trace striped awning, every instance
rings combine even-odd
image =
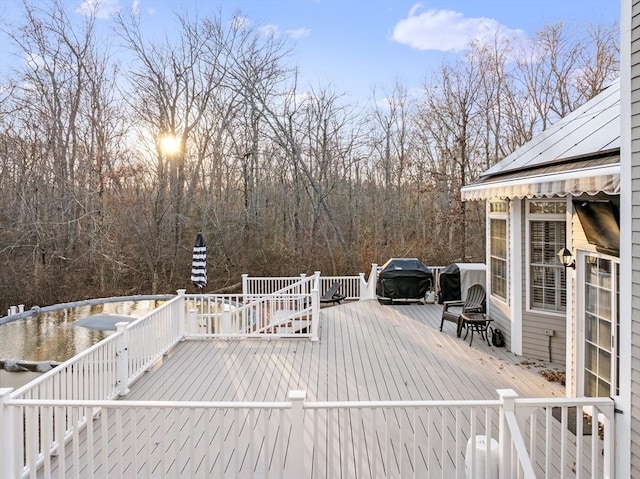
[[[620,169],[619,164],[589,168],[575,169],[552,173],[531,171],[512,178],[497,177],[482,178],[462,188],[461,193],[462,200],[477,200],[495,198],[563,197],[569,195],[578,196],[584,194],[594,195],[598,193],[620,194]]]

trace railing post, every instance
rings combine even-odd
[[[292,427],[291,440],[291,450],[290,473],[285,476],[289,477],[298,478],[303,478],[305,458],[303,456],[305,449],[303,442],[304,440],[304,427],[303,423],[304,417],[304,403],[306,396],[306,391],[302,390],[290,390],[288,397],[291,402],[291,423]]]
[[[0,391],[0,432],[2,439],[2,445],[0,448],[0,479],[7,479],[21,477],[17,470],[16,451],[17,442],[15,438],[17,435],[17,430],[13,408],[6,405],[13,390],[12,388],[2,388]]]
[[[372,266],[368,281],[368,299],[375,299],[376,297],[377,273],[378,275],[378,264],[372,262]]]
[[[245,273],[241,275],[242,277],[242,290],[243,300],[246,304],[246,296],[249,294],[248,289],[248,274]]]
[[[314,276],[311,292],[312,317],[311,334],[311,341],[318,341],[319,339],[318,330],[319,332],[320,308],[320,271],[315,271]]]
[[[179,338],[185,338],[186,323],[185,325],[186,317],[186,302],[185,297],[186,289],[178,289],[177,292],[178,297],[181,298],[178,303],[178,317],[177,332]]]
[[[308,289],[307,283],[303,282],[306,277],[306,273],[301,273],[300,275],[301,279],[301,283],[298,288],[298,294],[303,294],[307,293]]]
[[[505,413],[510,412],[515,413],[515,399],[519,396],[513,389],[496,389],[501,401],[499,423],[499,479],[508,479],[512,477],[511,452],[511,445],[512,441],[510,429],[506,423],[505,417]]]
[[[128,383],[129,341],[128,334],[127,322],[116,323],[117,332],[121,334],[118,339],[118,345],[117,376],[118,392],[119,396],[124,396],[129,393]]]
[[[196,312],[193,308],[188,311],[188,325],[189,325],[187,333],[189,335],[196,335],[200,333],[201,328],[196,325]]]
[[[232,323],[232,314],[231,310],[227,310],[226,309],[222,311],[221,331],[224,336],[229,336],[234,334]],[[239,331],[235,331],[236,335]]]
[[[364,273],[359,273],[359,299],[360,301],[368,299],[367,294],[368,296],[368,286],[364,276]]]
[[[607,478],[611,478],[615,477],[615,463],[614,458],[615,452],[614,448],[615,428],[615,412],[614,403],[606,406],[602,407],[603,413],[604,428],[603,467],[603,477]],[[598,409],[594,408],[593,420],[598,422],[599,418]]]

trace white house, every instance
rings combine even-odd
[[[573,396],[611,396],[616,394],[618,362],[615,346],[619,328],[619,265],[620,149],[620,82],[616,81],[587,103],[518,149],[484,173],[479,179],[461,190],[465,200],[487,199],[487,281],[489,313],[497,326],[505,331],[508,345],[514,353],[565,365],[567,369],[568,393]],[[564,267],[557,254],[564,248],[569,250],[574,267]]]
[[[621,248],[620,339],[619,343],[620,371],[620,389],[615,408],[620,411],[616,420],[616,477],[640,477],[640,287],[640,206],[640,111],[639,107],[640,89],[640,66],[637,61],[640,50],[640,0],[622,0],[621,5],[621,174]]]
[[[479,179],[462,190],[463,200],[487,199],[487,281],[489,314],[506,333],[508,345],[514,353],[560,363],[567,367],[567,396],[609,396],[616,400],[616,477],[640,477],[640,107],[640,0],[621,0],[621,77],[587,103],[486,171]],[[563,266],[557,254],[563,249],[572,256],[565,258],[570,267]]]

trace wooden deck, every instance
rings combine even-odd
[[[381,305],[376,301],[362,301],[323,308],[319,342],[286,339],[264,340],[191,340],[180,343],[158,368],[146,375],[133,386],[126,400],[219,401],[286,401],[289,390],[305,390],[309,401],[423,400],[497,399],[496,389],[512,388],[522,397],[565,397],[564,387],[546,380],[539,372],[551,365],[513,355],[504,348],[490,347],[476,335],[472,345],[455,335],[455,325],[446,321],[443,332],[439,331],[441,305]]]
[[[522,397],[565,397],[564,387],[547,381],[539,372],[550,365],[519,358],[502,348],[491,347],[476,336],[472,344],[455,336],[455,326],[450,322],[439,332],[441,305],[381,305],[376,301],[361,301],[323,308],[319,341],[291,339],[191,340],[181,342],[155,367],[134,384],[124,401],[229,401],[276,402],[287,401],[290,390],[306,390],[306,401],[443,400],[498,399],[496,389],[512,388]],[[76,439],[77,445],[51,464],[54,478],[64,469],[63,477],[91,477],[91,469],[99,477],[280,477],[271,471],[274,463],[290,464],[291,430],[283,426],[279,414],[202,411],[181,406],[173,411],[157,408],[152,411],[105,411]],[[306,477],[464,477],[464,455],[447,448],[457,436],[436,413],[418,418],[423,439],[416,444],[424,461],[411,464],[406,451],[395,449],[401,439],[381,436],[385,410],[375,419],[356,411],[320,412],[314,421],[327,424],[326,436],[313,453],[313,473],[310,464],[304,464]],[[345,437],[359,438],[366,450],[364,465],[346,445]],[[250,430],[265,438],[255,449],[244,439]],[[192,442],[192,451],[213,451],[212,460],[204,453],[198,458],[180,452]],[[407,414],[396,418],[412,429],[419,424]],[[133,429],[112,448],[123,425]],[[86,439],[94,445],[94,459],[86,457]],[[74,452],[80,456],[79,472],[72,465]],[[497,434],[497,417],[494,413],[490,422]],[[177,440],[168,437],[179,429]]]

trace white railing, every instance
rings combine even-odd
[[[118,332],[110,336],[15,391],[11,397],[29,399],[59,399],[92,400],[112,399],[118,396],[142,373],[178,341],[182,338],[184,334],[180,325],[184,322],[184,297],[182,293],[153,311],[129,324],[121,322]]]
[[[513,391],[506,390],[506,394],[502,395],[505,413],[503,417],[508,426],[501,429],[504,436],[500,443],[506,446],[501,452],[505,459],[504,465],[505,477],[584,477],[613,478],[615,473],[614,454],[615,423],[614,419],[615,405],[612,399],[608,398],[517,398]],[[528,457],[521,454],[525,444]],[[517,421],[517,431],[514,425]]]
[[[364,279],[364,273],[361,273],[357,276],[320,276],[320,293],[321,295],[332,287],[335,283],[339,283],[340,287],[338,291],[341,295],[345,296],[345,300],[358,300],[362,299],[361,293],[364,287],[366,290],[366,282]]]
[[[120,355],[120,359],[124,361],[122,356],[126,356],[127,372],[126,380],[127,388],[134,382],[179,341],[183,339],[185,334],[184,328],[185,320],[185,290],[178,290],[178,296],[140,319],[120,328],[123,332],[123,346],[121,350],[125,353]],[[124,384],[121,380],[119,384]]]
[[[278,278],[274,283],[264,283],[260,280],[253,284],[248,277],[243,276],[243,284],[267,286],[283,286],[280,290],[269,293],[233,295],[186,295],[186,302],[188,318],[185,335],[189,338],[225,338],[256,337],[266,335],[273,337],[307,337],[313,340],[318,340],[319,306],[319,273],[309,277],[289,278],[293,281],[285,281],[286,278]]]
[[[187,338],[230,338],[253,337],[264,335],[283,337],[312,337],[311,329],[314,320],[312,304],[312,294],[276,294],[269,296],[215,295],[187,295],[186,303],[188,319],[185,333]]]
[[[497,477],[498,470],[501,478],[538,477],[613,477],[613,401],[609,399],[520,399],[511,391],[500,390],[500,400],[474,401],[413,401],[305,402],[305,391],[290,391],[289,401],[274,403],[93,401],[12,399],[8,389],[0,390],[0,429],[4,435],[0,456],[0,478],[37,477],[107,477],[112,478],[131,477],[134,470],[139,477],[234,477],[385,477]],[[597,419],[591,436],[569,433],[566,422],[552,420],[552,408],[559,408],[561,418],[567,416],[567,407],[588,408]],[[61,433],[65,428],[58,425],[65,415],[82,419],[67,438]],[[48,449],[39,443],[52,444]]]
[[[302,284],[307,284],[304,280],[309,278],[305,273],[297,277],[251,277],[247,274],[242,274],[242,296],[260,296],[273,294],[281,292],[286,292]],[[308,291],[298,291],[306,294],[310,292],[310,287]]]
[[[339,293],[344,296],[346,300],[364,300],[376,298],[376,285],[378,273],[380,267],[374,263],[366,280],[364,273],[360,273],[356,276],[322,276],[319,271],[313,274],[320,277],[320,295],[326,292],[336,282],[340,284]],[[247,274],[242,274],[243,297],[268,295],[283,291],[296,285],[307,277],[304,273],[297,277],[251,277]],[[439,289],[439,278],[444,266],[430,266],[433,276],[432,289],[437,293]],[[307,289],[306,293],[311,292]]]
[[[309,277],[302,273],[299,277],[250,277],[246,274],[242,274],[243,296],[260,296],[281,293],[300,284],[301,280]],[[322,276],[320,272],[316,272],[310,277],[317,276],[320,278],[320,294],[322,294],[330,288],[334,283],[338,282],[340,286],[339,292],[344,296],[346,300],[358,300],[362,299],[362,290],[367,288],[367,283],[364,279],[364,273],[361,273],[357,276]],[[301,293],[310,293],[309,287]]]
[[[447,267],[445,266],[429,266],[433,274],[433,283],[432,287],[433,291],[435,291],[438,296],[440,292],[440,278],[441,272]]]
[[[184,291],[180,290],[177,296],[155,310],[131,323],[117,323],[118,331],[97,344],[77,355],[10,394],[10,399],[17,401],[43,401],[50,404],[47,412],[51,417],[51,424],[45,423],[44,412],[39,411],[36,416],[29,414],[28,408],[9,411],[8,421],[22,421],[22,427],[11,431],[3,439],[3,445],[9,437],[18,449],[27,448],[30,456],[24,456],[28,463],[15,466],[15,458],[0,471],[12,471],[2,477],[21,477],[15,472],[28,466],[29,470],[34,470],[35,462],[39,465],[46,456],[54,453],[66,442],[75,439],[77,445],[77,434],[97,411],[90,409],[64,406],[63,402],[69,400],[81,405],[93,401],[108,401],[127,394],[131,385],[145,371],[184,336]]]

